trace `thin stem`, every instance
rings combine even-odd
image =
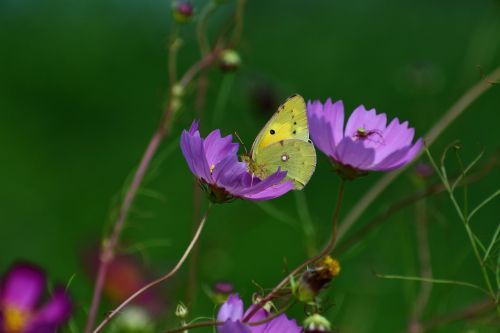
[[[444,115],[431,129],[425,136],[425,141],[429,147],[454,120],[459,116],[478,98],[490,88],[492,87],[491,83],[500,79],[500,67],[498,67],[470,89],[463,95],[448,109]],[[407,166],[394,171],[385,175],[369,189],[345,217],[338,230],[338,238],[342,239],[353,224],[382,192],[406,169]],[[420,153],[416,158],[422,154]]]
[[[144,154],[121,206],[118,217],[111,234],[110,238],[104,240],[103,246],[100,256],[100,263],[88,318],[86,325],[85,332],[90,332],[95,321],[99,305],[109,266],[114,257],[115,248],[119,240],[119,236],[123,230],[124,224],[134,198],[151,161],[164,135],[163,131],[157,131],[152,137]]]
[[[284,287],[290,282],[291,277],[295,275],[307,266],[319,260],[329,254],[333,249],[335,245],[337,237],[337,224],[343,197],[345,184],[345,180],[341,180],[338,193],[337,200],[332,219],[332,232],[330,238],[328,242],[321,252],[317,255],[308,259],[301,264],[297,267],[284,279],[275,287],[274,287],[270,293],[260,300],[248,314],[244,318],[243,322],[247,322],[254,316],[257,311],[261,308],[269,301]]]
[[[300,220],[305,240],[305,246],[307,255],[311,256],[315,253],[317,253],[316,236],[316,232],[314,224],[311,217],[310,212],[305,194],[301,191],[295,191],[294,193],[295,195],[297,210]]]
[[[109,238],[104,239],[100,255],[100,261],[97,276],[90,308],[84,333],[90,333],[94,325],[101,298],[102,291],[104,286],[109,266],[114,257],[116,246],[117,246],[133,201],[155,154],[160,144],[164,139],[169,134],[174,117],[174,109],[172,103],[172,98],[170,98],[164,111],[157,130],[153,135],[149,143],[130,184],[120,208],[119,213]],[[219,53],[219,49],[214,49],[212,52],[191,66],[184,75],[179,83],[183,89],[189,84],[199,71],[211,65]]]
[[[207,321],[185,325],[171,330],[166,331],[165,333],[176,333],[185,331],[196,328],[215,326],[221,326],[226,322],[212,321]],[[292,306],[297,303],[293,300],[284,307],[278,311],[269,316],[264,319],[259,321],[245,323],[248,325],[251,326],[257,326],[269,322],[273,320],[284,313]]]
[[[442,279],[426,278],[414,276],[390,275],[379,274],[375,274],[377,277],[385,279],[403,280],[412,281],[424,282],[428,283],[441,284],[450,284],[462,286],[467,287],[478,290],[482,292],[487,295],[489,295],[489,292],[483,288],[474,284],[468,282],[453,280]]]
[[[219,124],[224,114],[229,97],[230,93],[235,77],[235,73],[228,73],[223,76],[219,91],[216,100],[213,113],[212,124],[214,127]]]
[[[296,304],[296,300],[292,300],[294,301],[288,303],[288,304],[278,311],[269,316],[262,320],[254,322],[252,322],[246,323],[251,326],[256,326],[261,325],[265,323],[269,322],[273,320],[287,311],[294,305]]]
[[[472,304],[465,308],[443,315],[435,317],[426,322],[422,324],[422,332],[430,331],[435,328],[452,322],[476,318],[482,316],[494,307],[494,303],[489,299],[476,303]]]
[[[165,333],[177,333],[186,331],[191,329],[198,328],[207,327],[220,326],[224,324],[224,322],[212,321],[203,321],[205,322],[201,322],[190,324],[164,332]]]
[[[431,163],[438,174],[442,180],[445,187],[448,192],[451,201],[464,226],[472,248],[479,265],[489,293],[493,299],[497,299],[494,291],[486,268],[483,264],[481,256],[478,249],[474,234],[471,229],[466,214],[465,216],[459,205],[450,186],[445,170],[444,165],[444,154],[442,160],[442,168],[443,172],[441,173],[439,168],[437,167],[436,163],[429,150],[426,147],[425,151]],[[497,309],[500,315],[500,306],[497,306]],[[465,173],[463,177],[465,181]]]
[[[442,182],[428,186],[425,190],[418,191],[395,202],[382,212],[374,217],[364,225],[357,231],[345,238],[338,246],[336,250],[337,254],[343,253],[350,249],[361,241],[364,237],[370,233],[383,223],[387,221],[393,215],[405,208],[423,199],[433,195],[441,193],[446,190]],[[496,156],[483,167],[482,170],[468,177],[467,183],[471,184],[482,179],[497,165]]]
[[[234,22],[235,20],[235,28],[234,28],[230,43],[229,42],[230,46],[233,46],[239,43],[243,31],[244,15],[243,15],[245,4],[246,6],[246,0],[238,0],[237,8],[236,9]]]
[[[189,255],[191,251],[197,242],[205,225],[207,218],[211,208],[211,204],[209,204],[208,208],[200,222],[196,231],[192,239],[187,248],[177,263],[169,272],[157,279],[149,283],[138,290],[130,296],[117,307],[109,313],[106,317],[101,323],[92,333],[97,333],[101,331],[107,323],[108,323],[126,306],[135,299],[146,291],[155,286],[167,280],[175,274],[181,267]]]
[[[416,204],[416,229],[418,250],[421,276],[426,279],[432,279],[432,271],[428,235],[428,227],[426,201],[422,200]],[[432,283],[422,283],[417,297],[415,303],[408,328],[408,332],[412,333],[415,332],[419,332],[418,327],[420,327],[420,321],[425,308],[429,300],[432,289]]]

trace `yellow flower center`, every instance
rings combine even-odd
[[[329,256],[327,256],[322,259],[316,264],[316,269],[321,272],[319,273],[325,278],[330,278],[330,279],[338,275],[339,274],[341,269],[340,264],[337,260]]]
[[[30,314],[28,311],[24,311],[14,306],[8,305],[3,306],[3,329],[5,333],[19,333],[23,331],[29,320]]]
[[[210,167],[210,172],[212,175],[214,168],[215,170],[215,164],[212,164]]]

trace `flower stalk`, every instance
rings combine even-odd
[[[116,246],[117,246],[127,218],[129,211],[141,184],[154,156],[163,140],[169,135],[174,118],[175,110],[173,100],[170,92],[170,97],[157,129],[150,140],[131,182],[120,208],[118,216],[109,237],[105,238],[103,242],[99,260],[100,262],[88,317],[84,333],[88,333],[92,332],[100,302],[102,292],[106,278],[109,266],[114,257]],[[208,54],[190,67],[178,83],[178,87],[185,88],[200,71],[208,67],[217,59],[220,49],[216,47],[212,52]]]
[[[340,183],[336,203],[332,219],[332,232],[327,244],[319,254],[306,260],[296,268],[275,287],[273,288],[271,292],[261,299],[259,303],[256,304],[252,311],[247,314],[242,322],[246,322],[250,321],[257,311],[261,308],[268,302],[273,299],[276,294],[290,282],[292,277],[294,276],[307,266],[321,259],[329,254],[333,249],[336,243],[337,235],[337,229],[338,219],[345,189],[345,180],[341,179]]]
[[[143,293],[153,287],[167,280],[175,274],[181,267],[191,252],[193,248],[197,242],[206,223],[207,218],[213,204],[209,203],[208,207],[205,213],[198,226],[197,230],[187,248],[177,263],[170,271],[159,278],[154,280],[138,290],[130,296],[118,306],[107,315],[105,319],[101,322],[93,332],[94,333],[101,332],[104,327],[126,306]]]

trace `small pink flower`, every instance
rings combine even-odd
[[[302,328],[297,325],[295,321],[287,318],[285,314],[282,314],[271,320],[265,323],[255,326],[244,324],[242,321],[245,316],[252,311],[253,307],[252,305],[244,314],[244,304],[237,294],[232,294],[219,310],[217,317],[217,321],[224,322],[222,326],[218,327],[218,333],[302,333]],[[258,322],[267,318],[271,314],[261,308],[252,317],[251,321]]]
[[[190,169],[207,193],[213,202],[221,203],[226,202],[234,198],[240,198],[248,200],[269,200],[280,196],[293,189],[293,184],[289,181],[284,181],[286,173],[279,170],[264,179],[260,179],[256,176],[248,172],[246,163],[238,161],[237,151],[239,147],[238,143],[233,143],[231,135],[222,138],[219,130],[212,131],[206,138],[202,138],[198,129],[198,123],[194,121],[189,131],[184,130],[181,137],[181,149]]]
[[[39,267],[26,263],[19,263],[12,266],[4,276],[0,288],[0,332],[9,333],[52,333],[69,319],[72,309],[71,302],[64,289],[60,287],[56,287],[48,301],[44,304],[40,306],[40,302],[46,285],[46,278],[44,273]]]
[[[413,144],[415,130],[409,127],[407,121],[402,123],[395,117],[388,125],[386,114],[377,114],[375,109],[366,110],[362,105],[356,108],[350,116],[344,128],[344,109],[342,101],[333,102],[329,99],[323,104],[319,101],[308,102],[307,107],[311,138],[315,145],[332,160],[342,175],[347,178],[354,178],[358,175],[371,171],[387,171],[396,169],[412,161],[422,148],[424,141],[420,138]]]

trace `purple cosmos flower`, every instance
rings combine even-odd
[[[63,288],[56,287],[49,300],[44,305],[39,306],[46,283],[45,275],[41,269],[33,265],[25,263],[14,264],[4,276],[0,288],[0,332],[7,333],[52,333],[69,318],[71,311],[71,303],[69,298]]]
[[[356,108],[349,118],[344,129],[344,109],[342,101],[333,102],[329,98],[323,105],[320,101],[308,102],[307,108],[311,137],[314,143],[318,148],[332,159],[341,175],[347,178],[351,179],[368,171],[387,171],[396,169],[408,163],[418,154],[422,147],[423,141],[420,137],[413,145],[414,129],[408,127],[408,121],[401,123],[396,117],[387,126],[387,118],[385,114],[377,114],[375,109],[366,110],[362,105]]]
[[[249,200],[266,200],[278,197],[293,189],[293,184],[289,181],[283,181],[287,173],[279,171],[262,180],[248,172],[246,163],[239,161],[237,155],[239,145],[232,142],[231,134],[222,138],[219,130],[212,131],[205,139],[201,137],[198,128],[198,122],[194,121],[189,131],[183,131],[181,138],[181,149],[189,167],[209,196],[212,201],[220,203],[229,201],[234,198],[241,198]]]
[[[244,315],[244,304],[237,294],[232,294],[219,310],[217,317],[217,321],[225,323],[223,325],[218,327],[218,333],[298,333],[302,332],[302,328],[298,326],[294,320],[289,320],[284,313],[268,322],[258,325],[253,326],[242,323],[243,318],[252,310],[253,306],[250,307]],[[264,320],[269,314],[267,311],[261,308],[252,317],[251,321],[256,322]]]

